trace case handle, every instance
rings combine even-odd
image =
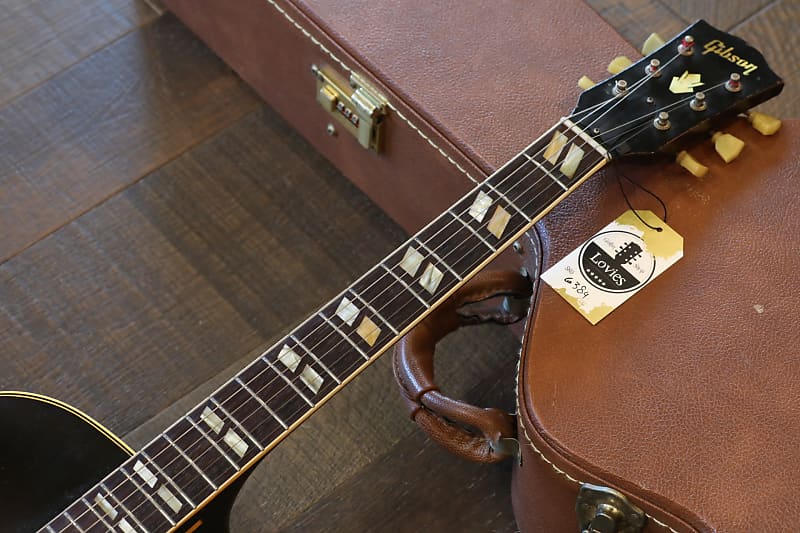
[[[525,317],[532,289],[529,279],[515,271],[484,271],[474,277],[400,340],[394,352],[393,363],[395,377],[411,418],[436,442],[452,453],[476,462],[487,463],[498,462],[512,455],[497,443],[516,436],[516,424],[514,416],[496,408],[482,408],[452,399],[441,393],[434,379],[434,359],[435,345],[448,334],[462,326],[488,322],[510,324]],[[500,303],[490,301],[500,296]]]

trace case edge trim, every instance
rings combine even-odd
[[[521,420],[521,411],[519,390],[519,382],[521,361],[525,344],[522,342],[518,356],[515,378],[515,398],[516,416],[518,420],[518,424],[522,429],[525,439],[527,445],[546,463],[559,475],[571,482],[580,486],[586,482],[579,480],[560,468],[541,451],[536,445],[528,433],[527,427]],[[649,519],[658,525],[672,533],[680,533],[670,526],[651,515],[646,513]],[[541,266],[541,261],[534,261],[535,272],[530,273],[531,280],[538,280]],[[538,288],[533,293],[532,297],[535,298]]]

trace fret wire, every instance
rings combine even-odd
[[[384,269],[390,272],[396,278],[398,277],[385,266],[386,265],[381,265]],[[323,318],[325,321],[326,322],[330,324],[328,325],[332,325],[328,319],[323,314]],[[424,305],[427,307],[429,307],[427,303],[423,301]],[[341,334],[342,332],[337,328],[333,328],[335,329]],[[426,249],[429,247],[425,246]],[[343,337],[346,338],[348,341],[347,337]],[[412,291],[411,291],[412,293],[414,292]],[[398,281],[400,281],[399,279]],[[419,243],[419,240],[418,241]]]
[[[382,263],[381,265],[384,269],[385,270],[391,273],[394,277],[400,281],[394,273],[384,265]],[[333,326],[333,324],[331,324],[330,320],[328,320],[323,314],[323,317],[328,324]],[[336,328],[335,329],[341,334],[343,333],[337,328]],[[422,302],[427,306],[429,305],[425,302]],[[413,292],[412,290],[411,292]],[[348,338],[347,340],[349,340]],[[427,249],[427,246],[426,247]]]
[[[250,394],[256,401],[262,405],[262,406],[284,429],[288,429],[288,425],[257,395],[254,391],[237,376],[235,380],[238,384],[242,386],[244,390]]]
[[[389,271],[397,280],[397,276],[389,269],[384,265],[382,264],[381,266],[386,270]],[[327,319],[326,321],[330,323],[329,319],[328,321]],[[427,306],[427,303],[424,304]],[[428,248],[427,246],[424,248]],[[399,278],[398,281],[400,281]]]
[[[276,364],[268,359],[271,353],[273,354],[277,346],[268,350],[256,361],[258,365],[252,365],[239,375],[241,382],[248,384],[248,388],[265,403],[269,406],[275,405],[273,410],[290,428],[294,421],[290,417],[308,410],[305,406],[309,404],[309,399],[302,394],[302,392],[298,393],[298,385],[292,382],[286,375],[276,368]],[[265,395],[269,393],[269,398]]]
[[[162,435],[179,454],[181,456],[196,470],[215,491],[218,487],[200,468],[193,460],[189,458],[187,454],[164,432]]]
[[[85,497],[81,497],[81,500],[87,507],[97,518],[102,524],[110,530],[113,531],[113,526],[111,526],[95,507],[87,501]],[[97,522],[95,520],[95,525]]]
[[[508,199],[506,195],[502,193],[497,189],[493,186],[490,179],[486,179],[482,184],[485,185],[493,191],[510,206],[526,219],[529,216],[521,210],[515,203]],[[453,213],[450,213],[455,216],[457,216]],[[449,209],[447,212],[451,212]]]
[[[156,509],[158,511],[166,518],[170,525],[174,526],[175,524],[174,520],[161,508],[151,496],[124,468],[120,468],[119,470],[138,490]]]
[[[358,292],[362,300],[370,302],[381,302],[375,308],[384,320],[400,331],[413,322],[420,313],[426,310],[429,306],[410,290],[406,284],[397,278],[404,274],[392,272],[384,265],[381,269],[373,269],[359,282],[353,285],[353,290]],[[404,249],[399,249],[391,256],[386,259],[384,263],[398,265]],[[340,368],[337,362],[337,369]]]
[[[56,533],[52,526],[48,524],[45,528],[46,529],[51,533]]]
[[[209,435],[193,420],[187,416],[185,419],[214,447],[234,468],[237,472],[239,469],[239,467]]]
[[[426,309],[429,309],[431,306],[412,289],[407,283],[394,273],[391,269],[387,267],[382,263],[380,263],[381,268],[382,267],[400,283],[418,300],[424,305]]]
[[[191,465],[192,463],[193,467],[199,471],[199,468],[194,463],[194,462],[186,457],[186,453],[185,455],[179,448],[175,447],[179,454],[180,453]],[[428,304],[412,291],[410,291],[413,295],[425,305],[425,307],[429,308],[430,306]],[[394,277],[398,279],[398,281],[402,281],[389,269],[386,266],[382,264],[380,265],[386,270],[390,272]],[[422,245],[422,246],[430,251],[430,249],[423,243],[418,239],[415,240]],[[214,486],[214,483],[210,482],[210,481],[203,473],[203,475],[210,484],[212,486]],[[448,265],[434,254],[432,254],[444,264],[445,264],[446,267]],[[448,270],[449,270],[460,279],[463,279],[459,277],[461,276],[456,275],[448,266]],[[332,325],[328,319],[326,318],[325,317],[325,321],[329,323],[329,325]],[[338,328],[333,328],[336,329],[341,335],[341,331],[338,330]],[[278,374],[285,378],[279,371]],[[558,184],[563,186],[564,185],[559,182],[557,182]],[[345,339],[349,341],[350,340],[346,337],[344,337]],[[404,283],[402,284],[407,286],[407,284]],[[191,424],[196,426],[196,424],[193,423]],[[363,352],[362,353],[362,355],[365,355]],[[171,439],[167,439],[170,440],[171,443]],[[202,474],[201,470],[200,473]],[[273,370],[275,370],[274,367]],[[225,454],[222,455],[225,456]],[[545,207],[547,206],[546,204]],[[274,365],[269,365],[272,366]]]
[[[385,270],[389,272],[399,281],[401,281],[396,274],[383,264],[381,264],[381,267]],[[419,301],[420,300],[426,307],[430,307],[429,306],[425,301],[418,297],[418,295],[415,295]],[[558,181],[559,185],[564,185],[559,182]],[[403,284],[408,288],[406,283]],[[413,290],[409,292],[413,293]]]
[[[219,404],[224,406],[231,415],[237,417],[242,428],[259,441],[267,444],[271,442],[279,435],[285,431],[286,427],[265,411],[261,401],[235,381],[231,381],[222,389],[214,394],[215,399],[220,397],[225,398],[224,394],[232,393],[222,402],[218,401]],[[265,366],[264,370],[276,380],[273,384],[283,388],[287,393],[292,394],[291,398],[301,402],[301,399],[280,381],[269,368]],[[222,440],[238,454],[241,449],[223,438]],[[241,457],[247,462],[251,456],[246,452],[255,450],[250,446],[244,450],[246,457]],[[281,407],[285,410],[289,404],[282,404]],[[305,403],[300,403],[301,408],[305,408]],[[268,386],[266,390],[273,390]]]
[[[466,222],[462,219],[456,214],[449,210],[445,212],[450,214],[467,229],[476,237],[488,247],[492,252],[496,252],[498,250],[494,247],[487,241],[473,228],[472,228],[470,224]]]
[[[348,289],[350,294],[354,296],[357,299],[386,325],[390,328],[395,335],[399,335],[399,332],[393,327],[391,323],[387,320],[367,302],[355,291],[351,288],[352,289]]]
[[[313,407],[314,403],[310,401],[294,383],[288,378],[266,357],[262,355],[261,359],[280,377],[293,389],[295,393],[303,399],[309,406]]]
[[[188,504],[193,508],[197,507],[196,506],[192,499],[188,497],[188,496],[174,480],[164,472],[158,464],[151,459],[147,453],[143,449],[139,453],[143,458],[147,460],[148,464],[154,467],[162,476],[165,480],[165,484],[167,482],[177,490]]]
[[[457,280],[461,281],[464,279],[460,275],[453,271],[450,266],[446,263],[433,251],[424,243],[419,239],[416,236],[412,239],[417,242],[421,247],[425,248],[431,256],[438,260],[453,276],[457,278]]]
[[[384,265],[382,265],[383,269],[388,271],[396,278],[398,277],[389,269]],[[333,325],[323,314],[323,318],[329,325],[333,326]],[[343,333],[337,328],[335,327],[333,328],[341,334]],[[426,301],[425,303],[423,300],[423,302],[426,307],[430,307],[429,306]],[[349,341],[349,339],[343,335],[344,338]],[[429,247],[425,246],[426,249]],[[418,239],[417,242],[420,242]],[[421,299],[417,297],[417,298],[421,300]],[[398,281],[400,281],[399,278]],[[414,292],[412,291],[411,291],[412,293]]]
[[[114,495],[112,491],[109,491],[104,483],[100,483],[100,485],[109,496],[115,500],[117,504],[124,512],[127,516],[131,518],[142,531],[147,531],[147,528],[145,528],[134,514],[124,505],[122,501]]]
[[[540,163],[524,152],[525,157],[532,163],[544,172],[548,176],[566,192],[570,189],[562,183],[562,182]]]
[[[235,418],[212,396],[208,398],[226,415],[226,416],[230,421],[250,439],[252,443],[256,445],[260,449],[264,448],[250,433],[250,432],[243,427],[236,418]]]
[[[341,380],[310,350],[294,335],[290,335],[290,339],[293,341],[327,373],[331,377],[335,380],[337,384],[341,384]]]
[[[318,317],[319,316],[331,327],[338,333],[362,355],[365,360],[369,360],[369,356],[362,350],[343,332],[323,313],[318,313]]]
[[[69,513],[68,511],[64,511],[63,514],[74,527],[78,529],[78,531],[82,533],[86,533],[76,522]]]

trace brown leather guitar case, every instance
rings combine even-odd
[[[729,130],[749,143],[738,160],[725,166],[707,141],[691,151],[711,169],[703,179],[692,176],[673,163],[622,166],[624,173],[654,192],[668,205],[668,223],[684,237],[684,258],[594,327],[551,289],[537,281],[539,273],[563,257],[628,208],[612,169],[594,177],[535,227],[543,243],[541,263],[529,264],[534,280],[534,297],[519,363],[516,422],[520,453],[513,481],[513,503],[519,527],[524,532],[576,531],[576,497],[584,483],[615,489],[646,514],[644,531],[702,532],[786,531],[800,509],[796,491],[800,460],[797,444],[800,437],[800,332],[797,316],[800,306],[794,280],[800,268],[797,240],[800,230],[796,200],[800,195],[800,121],[787,121],[775,137],[762,137],[741,120]],[[395,356],[395,371],[413,417],[450,450],[477,460],[492,461],[508,455],[497,444],[511,436],[506,418],[468,405],[464,417],[455,400],[440,397],[430,366],[434,341],[466,320],[453,318],[457,304],[495,294],[519,294],[512,277],[495,274],[476,291],[468,285],[455,297],[461,300],[430,317],[402,341]],[[634,207],[661,210],[651,197],[629,186],[625,188]]]
[[[410,233],[419,229],[573,108],[578,95],[577,80],[584,74],[599,80],[605,76],[605,65],[617,54],[634,57],[636,52],[582,0],[540,0],[536,2],[478,2],[410,0],[399,2],[391,0],[164,0],[165,4],[329,160]],[[312,66],[339,76],[347,83],[353,74],[364,80],[369,91],[386,99],[386,116],[382,121],[379,151],[363,148],[338,120],[343,111],[326,111],[318,102],[319,90]],[[328,125],[334,126],[334,135],[328,134]]]

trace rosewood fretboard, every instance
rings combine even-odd
[[[493,258],[606,161],[606,151],[565,119],[537,140],[340,294],[142,449],[43,528],[46,532],[133,531],[167,531],[187,522],[192,515],[247,470],[432,309]]]

